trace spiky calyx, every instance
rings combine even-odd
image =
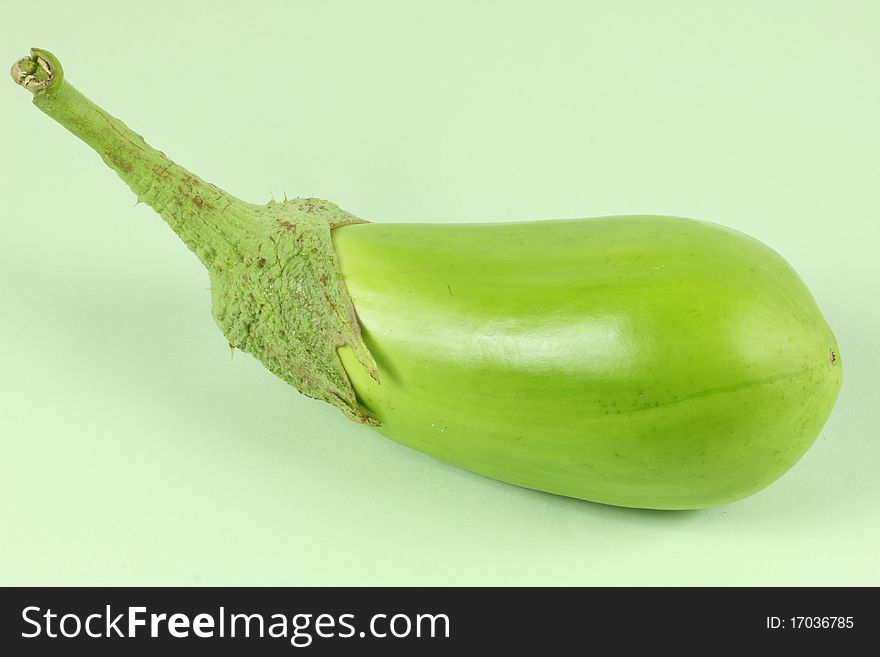
[[[239,258],[216,263],[209,268],[212,284],[212,310],[215,320],[233,347],[253,354],[271,371],[306,395],[334,404],[353,420],[373,426],[379,423],[360,409],[350,382],[336,350],[344,345],[352,349],[361,365],[378,381],[378,369],[362,339],[353,306],[340,273],[330,237],[331,228],[362,221],[326,201],[307,198],[269,204],[260,208],[253,232],[238,240]]]
[[[11,71],[13,79],[33,93],[35,105],[93,148],[114,171],[127,183],[139,200],[155,209],[207,267],[212,283],[212,310],[216,322],[233,347],[252,353],[271,371],[308,396],[332,403],[357,422],[375,425],[377,421],[362,411],[336,350],[349,346],[362,366],[378,381],[378,369],[361,336],[356,314],[339,269],[329,232],[337,226],[365,222],[330,203],[316,199],[299,199],[260,206],[241,201],[180,167],[120,121],[95,105],[65,80],[59,61],[46,50],[32,49],[31,55],[16,62]]]

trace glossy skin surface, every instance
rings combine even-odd
[[[841,382],[841,361],[835,339],[806,287],[781,256],[754,239],[713,224],[675,218],[634,216],[562,221],[467,225],[365,224],[334,229],[334,245],[369,348],[379,366],[381,385],[370,379],[347,352],[342,358],[364,408],[383,423],[379,430],[392,439],[478,473],[531,488],[616,505],[665,509],[698,508],[735,500],[762,489],[789,469],[813,443],[833,406]]]

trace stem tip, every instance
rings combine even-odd
[[[30,56],[21,59],[14,63],[10,72],[12,77],[15,82],[32,92],[35,96],[57,88],[63,79],[63,70],[60,63],[55,56],[45,50],[32,47]]]

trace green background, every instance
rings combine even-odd
[[[769,489],[732,505],[697,512],[653,512],[613,508],[515,488],[447,466],[352,424],[332,407],[301,397],[244,353],[233,356],[209,315],[208,279],[194,255],[82,144],[31,106],[28,94],[8,80],[0,86],[0,584],[649,584],[880,585],[880,398],[880,257],[880,82],[880,4],[873,2],[222,2],[31,2],[0,21],[0,55],[10,64],[36,45],[58,54],[72,83],[190,169],[247,200],[318,195],[375,222],[463,222],[655,213],[710,219],[753,235],[784,255],[809,285],[840,341],[845,373],[840,399],[819,440],[797,466]]]

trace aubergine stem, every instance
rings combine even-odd
[[[247,204],[199,178],[173,162],[163,153],[149,146],[142,137],[92,102],[65,80],[62,67],[56,58],[44,50],[32,49],[32,56],[21,60],[14,65],[12,74],[18,83],[34,93],[34,104],[96,151],[108,166],[120,176],[137,196],[138,200],[154,208],[209,269],[215,259],[234,257],[234,247],[249,231],[248,220],[252,212]],[[213,218],[217,208],[228,210]]]
[[[117,119],[101,109],[66,81],[60,61],[46,50],[36,49],[12,66],[12,79],[33,93],[33,104],[90,146],[121,177],[142,202],[153,208],[207,267],[211,280],[213,316],[232,347],[252,353],[271,371],[308,396],[330,402],[356,421],[374,425],[378,422],[361,409],[336,349],[349,346],[367,372],[378,381],[377,367],[362,339],[354,308],[342,278],[329,232],[337,226],[366,222],[321,199],[298,199],[262,206],[242,201],[180,167]]]

